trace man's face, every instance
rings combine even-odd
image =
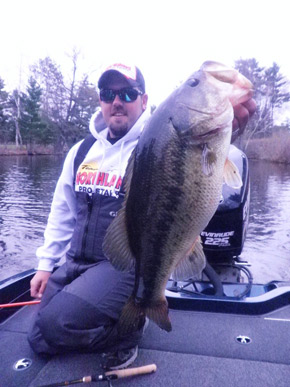
[[[103,116],[106,124],[107,124],[111,138],[123,137],[132,127],[146,108],[148,98],[147,94],[139,95],[136,100],[132,102],[123,102],[117,94],[114,101],[109,103],[102,101],[100,101]],[[120,77],[117,79],[113,79],[107,82],[106,89],[119,90],[123,88],[128,88],[128,84],[125,79]]]

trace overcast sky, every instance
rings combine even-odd
[[[289,3],[285,0],[216,0],[186,1],[156,0],[152,1],[126,0],[10,0],[1,2],[1,13],[0,34],[1,40],[0,77],[4,79],[9,90],[19,84],[19,69],[21,65],[23,79],[28,75],[28,66],[47,55],[60,65],[64,74],[69,74],[70,62],[67,56],[75,47],[81,50],[80,71],[90,73],[92,81],[97,82],[101,69],[114,62],[126,62],[135,63],[143,72],[146,82],[151,104],[158,104],[171,92],[174,87],[200,67],[205,60],[216,60],[232,66],[235,60],[255,57],[262,66],[269,66],[275,61],[281,68],[281,72],[290,79],[289,28]]]

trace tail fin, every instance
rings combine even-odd
[[[137,330],[141,328],[141,324],[144,320],[146,315],[157,324],[160,328],[165,330],[168,332],[172,330],[171,323],[168,316],[168,307],[166,299],[160,301],[152,306],[148,307],[144,307],[141,303],[137,303],[134,297],[130,297],[128,301],[125,305],[122,311],[118,324],[118,330],[121,336],[126,335]]]
[[[141,304],[136,302],[134,296],[131,296],[123,308],[120,318],[118,322],[118,331],[120,335],[124,336],[135,331],[139,329],[141,322],[145,320],[145,308]]]
[[[152,320],[162,329],[168,332],[170,332],[172,329],[171,323],[168,316],[168,304],[166,300],[166,298],[164,298],[150,306],[150,307],[146,308],[146,313],[148,317]]]

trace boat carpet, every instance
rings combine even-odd
[[[263,387],[270,386],[289,387],[289,381],[290,371],[289,366],[270,363],[265,363],[213,357],[162,351],[141,349],[134,366],[141,366],[154,363],[157,365],[157,371],[153,374],[134,377],[113,382],[113,386],[131,386],[145,387],[154,386],[170,387],[187,386],[244,387],[248,386]],[[30,387],[36,387],[48,383],[67,380],[68,375],[72,379],[87,375],[96,374],[100,373],[100,369],[98,369],[99,359],[97,355],[83,355],[81,363],[78,355],[70,355],[65,361],[61,358],[57,357],[46,365],[43,370],[30,385]]]
[[[173,328],[172,332],[166,333],[150,322],[149,326],[140,345],[139,355],[133,366],[139,366],[153,363],[157,365],[157,373],[112,382],[114,386],[181,386],[185,385],[216,386],[289,386],[290,374],[290,343],[289,339],[290,325],[290,306],[263,316],[239,316],[235,315],[169,310]],[[31,306],[23,308],[0,326],[0,335],[1,339],[0,352],[1,358],[0,387],[34,387],[56,382],[81,378],[86,375],[101,373],[99,354],[71,354],[54,357],[50,359],[44,359],[35,355],[27,343],[26,334],[35,307]],[[23,358],[30,358],[33,363],[31,367],[22,371],[13,371],[13,364],[18,360]],[[235,339],[239,335],[248,336],[253,340],[250,344],[240,344]],[[96,386],[95,382],[86,385]]]

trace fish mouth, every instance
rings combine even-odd
[[[211,116],[215,113],[213,112],[207,111],[198,109],[191,106],[185,103],[180,102],[179,105],[186,107],[188,110],[193,111],[197,113],[203,114],[204,115]]]
[[[222,131],[226,126],[222,126],[218,127],[207,132],[199,135],[193,136],[198,139],[203,139],[213,135],[215,135]]]
[[[224,114],[224,112],[229,108],[226,106],[221,109],[213,110],[204,110],[193,107],[185,103],[181,102],[178,104],[185,107],[189,110],[203,115],[205,115],[211,117]]]
[[[222,132],[227,128],[228,128],[228,125],[222,125],[224,126],[219,126],[204,133],[198,134],[193,134],[192,132],[195,127],[196,126],[190,127],[186,131],[182,133],[182,138],[191,143],[200,144],[200,143],[204,143]]]
[[[195,127],[195,125],[191,126],[189,126],[186,130],[182,131],[178,130],[178,129],[174,124],[173,119],[174,118],[170,117],[170,120],[174,129],[178,131],[182,136],[183,138],[187,138],[192,140],[195,141],[203,140],[213,136],[224,130],[228,125],[222,125],[208,131],[204,133],[200,134],[193,135],[192,132],[192,131]]]

